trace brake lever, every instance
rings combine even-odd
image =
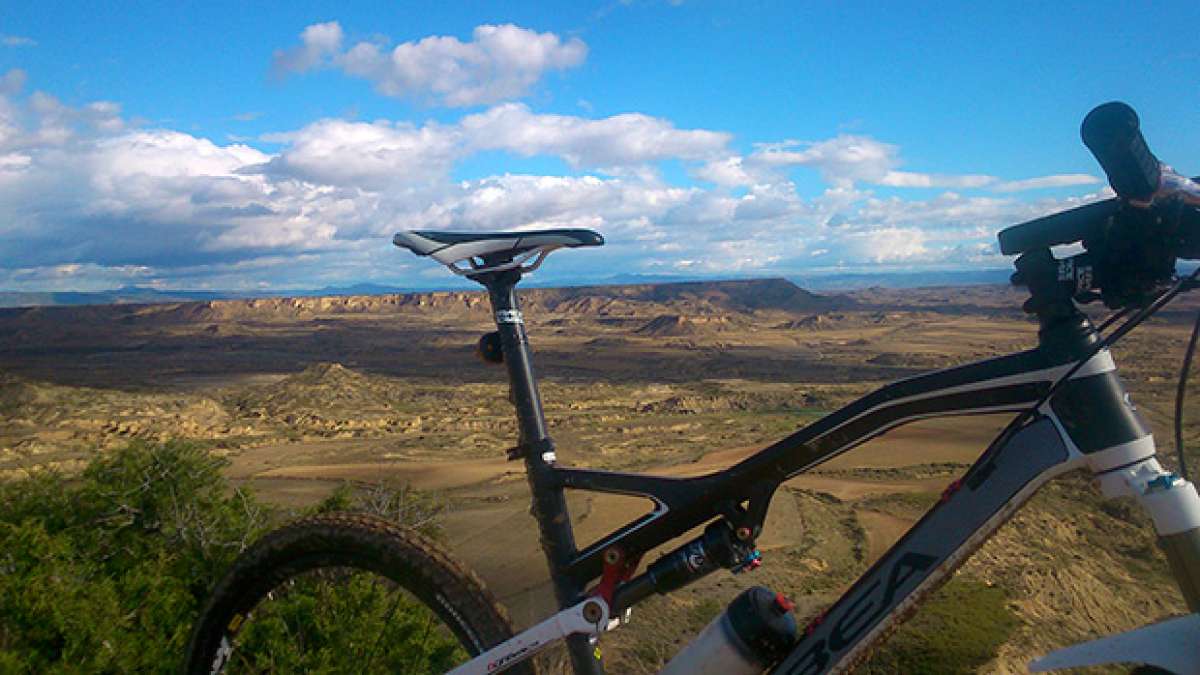
[[[1130,205],[1140,208],[1150,208],[1176,201],[1195,206],[1200,206],[1200,177],[1190,178],[1180,174],[1167,164],[1160,164],[1160,179],[1158,188],[1145,200],[1127,199]]]

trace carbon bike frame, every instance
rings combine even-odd
[[[722,518],[758,536],[772,496],[781,483],[904,423],[940,416],[997,413],[1020,413],[961,479],[950,484],[940,502],[866,572],[822,617],[812,622],[792,652],[771,673],[822,673],[860,659],[922,596],[932,590],[1048,480],[1068,470],[1086,466],[1098,472],[1127,466],[1155,455],[1150,432],[1130,402],[1107,349],[1093,354],[1098,335],[1087,320],[1078,314],[1051,331],[1042,329],[1038,348],[894,382],[826,416],[723,471],[692,478],[673,478],[559,467],[548,434],[531,363],[529,346],[514,290],[520,273],[506,270],[475,279],[488,288],[518,416],[521,440],[518,450],[525,462],[537,521],[560,609],[572,606],[586,597],[585,587],[603,573],[605,552],[614,549],[635,558],[697,527]],[[651,500],[656,508],[580,551],[576,548],[564,494],[566,488],[638,496]],[[592,648],[586,635],[573,635],[567,640],[576,674],[603,674],[599,651]],[[611,607],[613,617],[655,591],[644,574],[615,587]]]

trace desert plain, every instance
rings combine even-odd
[[[504,371],[475,358],[475,342],[492,327],[483,292],[450,291],[430,293],[0,309],[0,477],[15,478],[45,467],[77,471],[90,457],[133,440],[191,439],[228,459],[227,477],[283,508],[300,511],[345,483],[407,485],[443,500],[443,543],[483,577],[520,627],[531,624],[554,610],[521,464],[504,458],[516,435]],[[564,465],[689,476],[723,468],[891,380],[1033,347],[1037,326],[1021,312],[1019,288],[979,286],[810,293],[784,279],[524,290],[521,297],[549,426]],[[633,610],[631,623],[602,640],[613,673],[652,673],[745,586],[761,584],[794,598],[801,621],[815,615],[900,536],[975,459],[1009,419],[993,416],[928,420],[901,427],[792,480],[775,495],[762,539],[763,569],[736,577],[721,571],[671,596],[653,598]],[[1086,476],[1071,475],[1045,489],[961,569],[955,581],[996,592],[1014,625],[981,672],[1025,672],[1026,661],[1051,649],[1185,611],[1145,518],[1128,503],[1101,501]],[[1113,349],[1127,387],[1155,431],[1164,463],[1174,466],[1171,429],[1176,377],[1197,304],[1184,299]],[[649,510],[643,499],[571,492],[569,502],[579,544],[588,544]],[[1200,437],[1195,397],[1188,400],[1185,441]]]

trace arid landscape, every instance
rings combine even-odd
[[[295,510],[320,500],[344,483],[409,485],[445,500],[444,542],[486,580],[519,625],[527,625],[553,609],[520,464],[504,460],[515,435],[504,372],[474,357],[474,342],[491,327],[486,297],[477,291],[0,310],[0,477],[15,478],[48,467],[77,472],[91,457],[132,440],[194,439],[229,460],[228,477],[270,501]],[[546,411],[561,463],[687,476],[722,468],[889,380],[1030,347],[1037,327],[1020,312],[1021,292],[998,286],[810,293],[783,279],[529,290],[521,295]],[[903,533],[971,463],[1008,419],[992,416],[933,420],[902,427],[789,482],[775,498],[761,543],[766,565],[751,575],[716,574],[670,597],[655,597],[633,610],[632,625],[603,639],[613,673],[651,673],[746,585],[763,584],[793,597],[801,620],[817,613]],[[983,672],[1024,672],[1024,662],[1050,649],[1181,612],[1184,608],[1143,516],[1125,502],[1102,502],[1083,476],[1071,476],[1047,488],[965,566],[945,593],[994,593],[1013,628]],[[1165,463],[1172,464],[1171,425],[1175,380],[1196,303],[1185,300],[1122,342],[1114,352],[1128,386],[1155,431]],[[572,493],[570,504],[579,542],[588,543],[647,510],[641,500]],[[1200,437],[1200,409],[1191,398],[1185,439]]]

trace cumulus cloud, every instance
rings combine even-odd
[[[994,176],[978,174],[955,175],[930,174],[899,171],[888,171],[877,184],[895,187],[963,189],[986,188],[995,192],[1017,192],[1053,188],[1101,184],[1100,178],[1087,174],[1066,174],[1042,176],[1025,179],[1006,181]]]
[[[391,49],[374,42],[361,41],[344,51],[340,50],[344,33],[337,22],[311,25],[303,31],[299,47],[276,52],[274,66],[277,72],[303,72],[321,66],[334,66],[349,75],[371,81],[379,92],[388,96],[410,98],[452,107],[476,106],[521,97],[549,71],[570,69],[579,65],[586,59],[587,47],[579,38],[564,39],[551,32],[541,33],[511,24],[476,26],[471,41],[464,42],[453,36],[430,36],[417,41],[402,43]]]
[[[886,177],[890,170],[899,165],[899,155],[897,147],[866,136],[841,134],[833,138],[816,142],[787,141],[773,144],[761,144],[750,158],[754,163],[768,167],[809,166],[816,168],[828,182],[837,187],[850,187],[856,182],[878,183]]]
[[[290,72],[302,73],[320,65],[339,51],[343,38],[343,33],[339,23],[335,21],[325,23],[313,24],[305,28],[300,35],[301,44],[291,49],[275,51],[272,66],[274,71],[281,76]]]
[[[786,181],[786,171],[796,167],[815,168],[827,182],[838,189],[851,189],[861,184],[901,188],[946,189],[959,190],[982,189],[1002,193],[1099,184],[1101,179],[1087,174],[1062,174],[1007,181],[989,174],[941,174],[898,170],[901,163],[898,147],[867,136],[842,134],[830,139],[812,142],[789,141],[759,144],[748,157],[732,155],[709,161],[691,171],[693,176],[727,188]]]
[[[995,183],[998,179],[993,176],[976,174],[958,175],[948,175],[919,173],[900,171],[887,171],[877,184],[896,187],[931,188],[944,188],[963,189],[984,187]]]
[[[1098,177],[1087,174],[1062,174],[1044,176],[1020,180],[1001,182],[992,188],[999,192],[1013,192],[1049,188],[1078,186],[1099,184],[1102,182]]]
[[[526,229],[546,227],[592,227],[643,238],[657,230],[656,221],[667,219],[671,210],[685,205],[701,191],[695,189],[653,185],[616,178],[553,176],[506,175],[459,183],[440,200],[400,221],[408,229],[458,229],[475,230]]]
[[[877,263],[909,262],[929,259],[930,251],[926,244],[927,235],[922,229],[911,227],[907,228],[883,227],[867,230],[849,232],[838,238],[844,252],[849,258]]]
[[[636,113],[622,114],[600,119],[533,113],[524,104],[503,104],[483,113],[466,116],[460,124],[470,147],[483,150],[507,150],[523,156],[540,155],[557,155],[576,166],[601,167],[653,162],[669,159],[699,160],[721,153],[731,139],[730,134],[706,130],[680,130],[667,120]]]
[[[28,267],[9,269],[0,268],[0,287],[9,288],[28,287],[46,291],[105,290],[118,286],[134,284],[143,284],[153,280],[153,270],[149,267],[138,265],[108,267],[91,263],[71,263],[36,267]]]
[[[16,83],[0,91],[0,287],[81,288],[138,283],[228,288],[267,283],[318,285],[367,277],[395,280],[399,268],[439,275],[439,270],[389,248],[386,237],[399,228],[490,230],[585,226],[603,231],[610,245],[570,259],[564,272],[602,276],[615,269],[699,273],[786,273],[826,266],[1002,263],[992,243],[997,228],[1097,197],[1022,199],[1014,191],[1097,182],[1090,176],[1066,175],[1007,182],[984,174],[950,175],[903,171],[896,147],[864,135],[762,145],[743,157],[732,150],[733,137],[720,131],[677,128],[670,120],[632,113],[597,119],[536,113],[521,104],[503,104],[447,122],[322,120],[265,138],[279,147],[269,153],[242,142],[220,143],[180,131],[132,126],[112,101],[71,106],[44,92],[23,93],[24,77],[9,71],[0,81]],[[464,159],[484,151],[562,158],[583,175],[495,175],[456,181],[452,174]],[[789,176],[798,166],[818,171],[829,187],[817,197],[801,197]],[[665,179],[659,165],[677,160],[702,183],[679,185]],[[873,193],[873,186],[944,189],[940,194],[917,199]],[[329,34],[312,38],[313,44],[332,44]]]
[[[0,268],[74,270],[99,278],[103,269],[126,270],[138,266],[173,269],[184,265],[250,259],[278,249],[292,252],[333,247],[338,223],[357,226],[371,217],[363,213],[370,204],[347,210],[337,189],[290,180],[274,182],[243,169],[268,163],[270,156],[242,144],[221,145],[177,131],[128,129],[119,119],[116,105],[98,102],[75,108],[48,96],[34,94],[21,101],[4,101],[17,114],[15,132],[5,135],[0,154],[0,264]]]
[[[424,183],[444,177],[453,162],[463,152],[457,130],[432,123],[419,127],[406,123],[377,122],[371,123],[326,119],[311,124],[295,132],[269,135],[268,140],[287,143],[285,150],[259,167],[246,167],[245,172],[255,171],[317,183],[341,186],[357,186],[373,189],[404,184]]]
[[[751,171],[746,165],[743,157],[734,155],[708,161],[693,169],[691,174],[696,178],[713,183],[719,186],[728,187],[746,186],[754,184],[756,180]]]
[[[677,129],[666,121],[638,114],[598,120],[534,114],[517,105],[454,124],[320,120],[294,131],[267,137],[282,148],[269,154],[242,143],[220,144],[176,130],[129,128],[116,105],[100,101],[72,108],[53,97],[36,92],[20,100],[0,99],[13,113],[13,132],[0,153],[0,269],[76,265],[94,281],[117,278],[106,270],[139,265],[179,280],[188,269],[234,270],[229,266],[274,257],[317,255],[327,262],[352,253],[401,227],[451,227],[479,229],[562,226],[602,227],[609,235],[645,242],[663,238],[658,221],[673,222],[687,209],[713,217],[712,203],[696,204],[703,190],[663,185],[656,175],[635,170],[638,165],[675,157],[701,157],[718,149],[728,140],[725,134]],[[461,158],[497,146],[516,154],[555,154],[584,165],[612,164],[636,167],[620,177],[499,176],[456,184],[449,173]],[[517,133],[501,147],[488,139],[500,125],[514,132],[526,124],[529,133]],[[32,284],[49,276],[8,275],[9,283]],[[245,274],[281,274],[277,267],[243,267]]]

